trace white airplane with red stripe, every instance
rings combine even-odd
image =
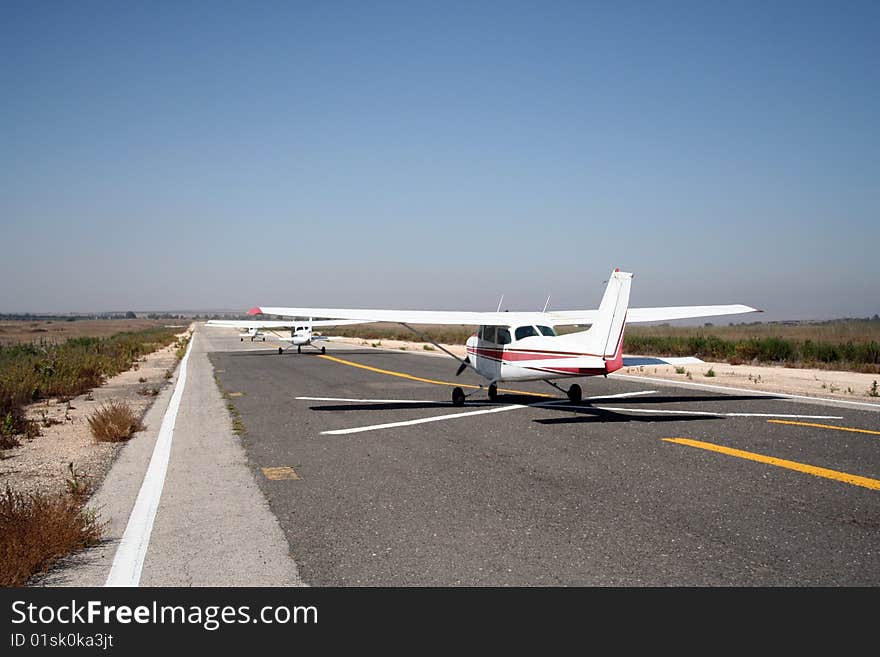
[[[572,403],[582,401],[581,385],[573,384],[566,391],[554,382],[559,379],[607,375],[625,366],[652,364],[689,364],[703,362],[695,358],[628,358],[622,354],[626,324],[748,313],[761,311],[742,304],[645,308],[628,308],[632,274],[614,269],[598,309],[591,310],[528,312],[479,312],[277,307],[256,307],[249,312],[294,317],[316,317],[365,322],[394,322],[404,326],[460,362],[457,376],[469,367],[487,380],[490,400],[497,398],[497,384],[506,381],[542,380],[567,394]],[[461,359],[413,327],[419,324],[479,326],[479,330],[466,341],[467,358]],[[555,326],[590,325],[586,330],[558,335]],[[467,395],[457,386],[452,395],[454,405],[462,405]]]

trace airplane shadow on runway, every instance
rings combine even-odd
[[[681,396],[666,395],[654,397],[621,398],[603,398],[583,401],[577,405],[566,403],[560,398],[557,405],[550,400],[547,405],[533,406],[540,409],[565,413],[563,417],[544,418],[532,420],[537,423],[550,425],[561,424],[605,422],[679,422],[701,420],[719,420],[724,416],[703,415],[712,408],[701,408],[691,416],[685,412],[672,415],[644,413],[641,409],[633,413],[628,413],[624,410],[610,411],[599,406],[612,403],[640,406],[646,404],[675,403],[701,403],[785,399],[781,397],[762,395],[713,395]],[[453,407],[450,401],[421,401],[409,403],[392,402],[328,404],[312,405],[309,410],[321,412],[373,411],[420,410],[443,408],[456,408],[464,412],[497,405],[518,404],[526,406],[536,403],[536,397],[527,395],[500,394],[496,402],[484,401],[469,402],[465,407]]]
[[[632,414],[601,409],[587,409],[583,408],[575,409],[560,406],[557,410],[566,410],[570,413],[574,413],[574,416],[547,418],[532,420],[536,423],[546,425],[593,423],[601,423],[642,422],[647,423],[670,422],[706,421],[712,421],[725,419],[721,416],[675,414],[677,415],[654,415],[642,413]]]

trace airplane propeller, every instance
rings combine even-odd
[[[469,356],[466,356],[466,357],[462,362],[456,372],[456,376],[459,376],[466,368],[468,364],[470,364]]]

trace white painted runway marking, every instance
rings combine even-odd
[[[118,546],[105,586],[110,587],[134,587],[138,586],[156,514],[164,485],[170,454],[175,423],[186,381],[188,361],[195,338],[194,333],[180,365],[180,373],[163,419],[149,465],[123,535]]]
[[[670,409],[654,409],[590,406],[592,407],[573,407],[587,410],[594,409],[618,412],[625,412],[655,414],[671,414],[732,417],[762,417],[785,418],[828,419],[842,419],[842,416],[824,416],[759,413],[714,412],[706,411],[695,411],[679,409],[674,410]]]
[[[526,405],[516,404],[506,405],[483,410],[458,413],[406,421],[395,422],[348,429],[325,431],[321,433],[325,435],[341,435],[403,426],[407,426],[477,415],[526,408],[568,403],[568,400],[560,400],[553,402],[538,402]],[[365,402],[380,403],[426,403],[412,400],[388,400],[337,398],[296,397],[301,400],[322,401],[345,401],[359,403]],[[656,391],[640,391],[610,395],[604,395],[592,397],[586,399],[605,399],[636,396],[654,393]]]
[[[462,413],[449,414],[413,420],[396,422],[339,430],[323,431],[322,434],[327,435],[339,435],[356,433],[389,428],[422,424],[484,414],[495,413],[526,408],[528,406],[518,405],[503,406]]]
[[[847,400],[843,399],[825,398],[785,393],[778,393],[760,390],[748,389],[667,379],[660,379],[636,375],[614,373],[610,375],[616,378],[648,381],[655,384],[666,383],[671,386],[683,386],[754,394],[785,399],[801,399],[816,402],[824,402],[855,405],[869,408],[880,411],[880,404]]]
[[[438,416],[413,420],[387,423],[338,430],[324,431],[322,435],[339,435],[420,424],[502,411],[535,407],[542,408],[555,408],[575,410],[598,410],[650,414],[662,414],[717,417],[755,417],[805,419],[843,419],[839,416],[766,413],[716,412],[679,409],[633,408],[575,405],[571,404],[566,398],[552,401],[534,403],[525,405],[513,404],[476,411]],[[387,404],[435,404],[439,406],[447,406],[451,403],[432,400],[406,400],[318,397],[299,396],[297,400],[316,401]],[[628,398],[658,393],[654,390],[647,390],[606,395],[600,395],[584,398],[584,401]],[[493,402],[467,402],[468,405],[488,404]]]

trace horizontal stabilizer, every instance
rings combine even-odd
[[[668,357],[664,358],[660,357],[630,356],[623,356],[623,367],[629,367],[655,365],[673,365],[677,366],[702,364],[705,362],[695,357]]]

